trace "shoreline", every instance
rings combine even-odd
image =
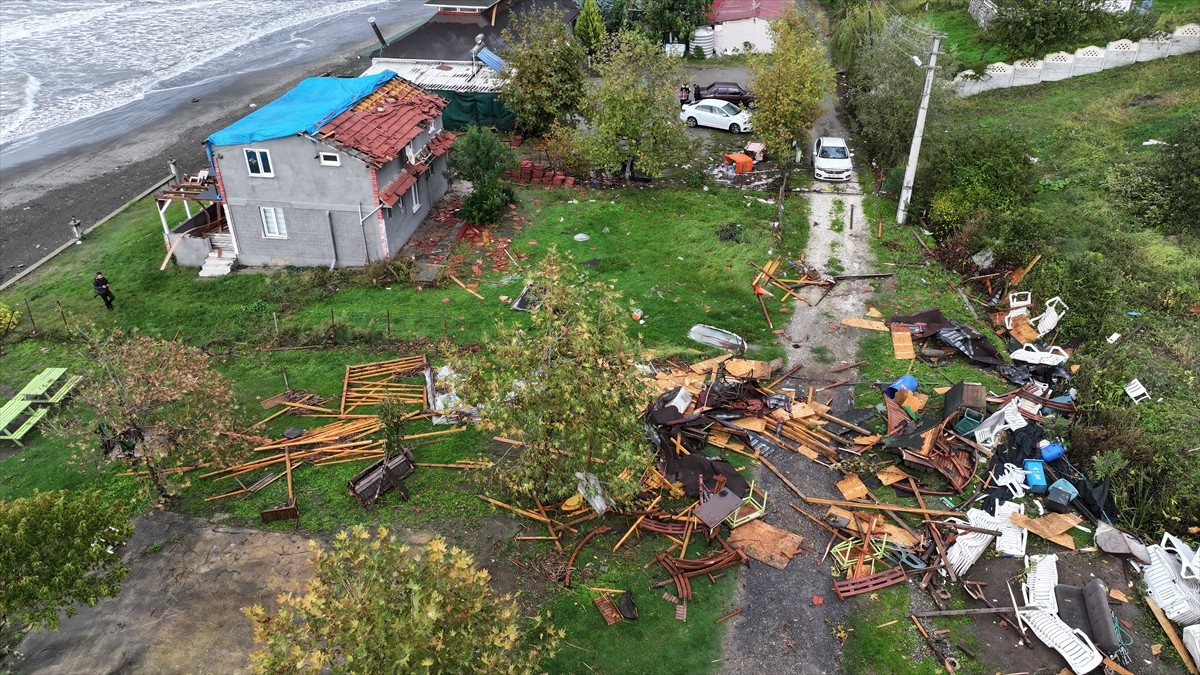
[[[211,134],[251,112],[251,104],[259,106],[274,100],[304,78],[326,74],[334,76],[358,76],[370,63],[360,56],[376,41],[366,38],[343,44],[324,56],[241,75],[198,96],[199,102],[191,102],[191,95],[166,104],[169,114],[162,120],[143,125],[131,125],[127,133],[81,145],[10,169],[0,169],[0,283],[16,276],[73,238],[68,222],[77,217],[85,230],[169,174],[168,161],[173,158],[182,173],[190,174],[208,165],[203,141]]]

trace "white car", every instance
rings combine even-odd
[[[680,119],[686,122],[689,127],[703,126],[721,129],[726,129],[733,133],[743,133],[752,131],[750,111],[742,109],[732,103],[716,99],[704,99],[695,103],[683,106],[680,113]]]
[[[844,139],[835,137],[821,137],[814,143],[813,152],[813,166],[814,178],[818,180],[837,181],[847,181],[851,180],[852,166],[851,159],[854,155],[850,151]]]

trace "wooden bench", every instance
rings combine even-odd
[[[82,379],[82,376],[66,376],[67,368],[46,368],[18,393],[18,398],[23,398],[31,403],[45,403],[49,404],[61,402]]]
[[[21,439],[48,413],[49,408],[32,408],[31,402],[19,396],[10,400],[0,411],[0,440],[10,440],[22,447]]]

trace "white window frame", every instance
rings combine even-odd
[[[253,177],[274,178],[273,164],[268,150],[260,148],[244,148],[244,156],[249,176]],[[255,172],[250,163],[250,157],[251,153],[255,153],[258,157],[258,166],[261,171]],[[267,172],[260,169],[264,166],[263,158],[267,159],[265,164],[268,168]]]
[[[279,207],[260,207],[260,216],[263,226],[263,234],[264,238],[273,239],[288,239],[286,221],[284,215],[283,209]]]
[[[412,210],[414,214],[422,207],[421,199],[419,193],[420,180],[418,179],[410,189]]]
[[[341,165],[339,153],[323,151],[318,155],[321,166],[334,166],[336,167]]]
[[[415,163],[416,155],[415,144],[415,138],[407,144],[405,149],[407,158],[409,164]]]

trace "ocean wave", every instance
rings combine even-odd
[[[65,0],[6,0],[0,4],[0,19],[5,25],[0,54],[8,73],[22,73],[34,86],[25,85],[21,91],[6,91],[0,144],[6,144],[137,101],[156,90],[192,86],[226,76],[275,66],[312,49],[315,43],[301,34],[344,15],[382,4],[384,0],[336,0],[319,5],[305,5],[289,0],[97,0],[75,3]]]

